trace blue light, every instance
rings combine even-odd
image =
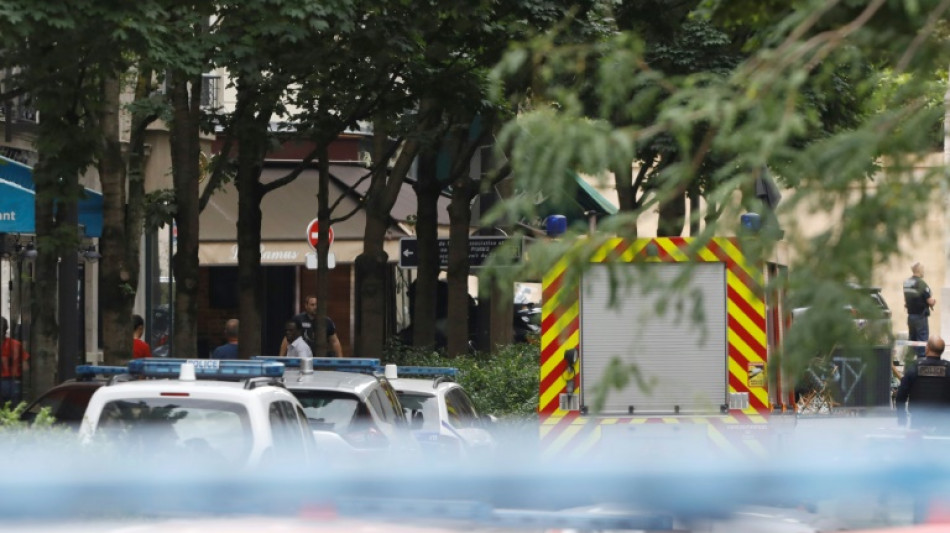
[[[244,379],[256,377],[281,377],[284,373],[284,364],[270,361],[246,361],[199,359],[159,359],[146,358],[130,361],[128,368],[130,374],[153,378],[167,378],[178,379],[182,363],[190,363],[194,365],[196,378],[213,379]]]
[[[314,369],[343,371],[364,372],[375,372],[380,366],[380,360],[373,358],[315,358],[312,359]],[[299,368],[301,358],[272,356],[254,356],[252,360],[259,361],[264,361],[279,362],[290,368]]]
[[[76,376],[80,378],[89,378],[97,376],[110,376],[124,374],[130,372],[127,366],[108,366],[86,365],[78,365],[76,368]]]
[[[565,216],[556,214],[548,216],[544,221],[544,223],[546,234],[550,237],[557,237],[563,235],[567,230],[567,220]]]
[[[443,376],[456,377],[459,372],[457,368],[447,367],[415,366],[399,366],[397,370],[400,377],[428,377]]]
[[[740,226],[745,230],[752,233],[757,233],[761,230],[762,224],[761,217],[758,213],[750,212],[749,213],[745,213],[740,216]]]

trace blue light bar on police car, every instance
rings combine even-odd
[[[347,371],[368,372],[374,372],[380,365],[380,360],[373,358],[316,358],[311,358],[314,369]],[[301,358],[293,357],[267,356],[255,356],[252,360],[259,361],[266,361],[279,362],[290,368],[299,368],[301,365]]]
[[[244,379],[258,377],[281,377],[284,373],[284,365],[278,362],[266,361],[261,361],[198,359],[162,359],[145,358],[133,360],[129,363],[128,370],[131,374],[145,377],[158,378],[170,378],[177,379],[180,373],[182,364],[187,363],[194,365],[196,378],[209,379]]]
[[[439,376],[456,377],[459,372],[457,368],[451,367],[412,366],[398,366],[397,368],[399,377],[434,377]]]
[[[76,368],[76,376],[80,378],[87,378],[97,376],[111,376],[129,373],[128,366],[113,366],[105,365],[101,366],[97,365],[78,365]]]

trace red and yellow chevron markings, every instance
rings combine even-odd
[[[576,375],[579,363],[572,373],[564,361],[564,352],[579,345],[579,311],[577,287],[568,288],[564,282],[567,269],[571,267],[566,259],[559,262],[545,276],[542,283],[543,294],[539,410],[542,424],[541,439],[547,451],[569,450],[580,451],[591,449],[600,438],[602,425],[656,423],[706,423],[710,439],[725,447],[739,434],[743,435],[739,447],[753,452],[756,445],[743,431],[729,431],[730,426],[765,423],[770,406],[766,388],[758,383],[749,384],[749,368],[765,365],[767,356],[766,311],[761,270],[748,263],[734,238],[713,238],[703,247],[691,247],[692,239],[674,237],[630,240],[610,239],[591,256],[591,262],[619,261],[684,262],[722,262],[726,267],[727,297],[728,388],[730,393],[748,393],[750,406],[742,411],[734,410],[728,414],[703,417],[641,417],[619,418],[580,416],[578,412],[560,409],[560,395],[566,392],[567,379],[573,380],[575,393],[579,393],[579,379]]]

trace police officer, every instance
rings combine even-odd
[[[911,414],[911,428],[945,432],[950,426],[947,422],[950,421],[950,362],[940,359],[945,347],[944,340],[935,335],[928,339],[924,357],[911,364],[901,380],[896,396],[898,422],[902,425],[906,424],[908,409]]]
[[[903,282],[903,291],[908,318],[908,340],[924,342],[928,340],[929,336],[928,317],[935,304],[935,300],[927,283],[923,280],[924,268],[918,261],[912,265],[912,276]],[[924,347],[916,347],[917,358],[924,357]]]

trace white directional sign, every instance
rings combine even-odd
[[[503,237],[469,236],[468,262],[471,268],[479,268],[486,262],[493,251],[501,246],[511,238]],[[418,242],[416,238],[401,238],[400,243],[399,266],[403,268],[418,268],[419,264],[418,251]],[[449,239],[445,238],[438,238],[439,268],[445,270],[448,265]],[[520,260],[522,252],[521,245],[519,240],[512,258],[512,263]]]

